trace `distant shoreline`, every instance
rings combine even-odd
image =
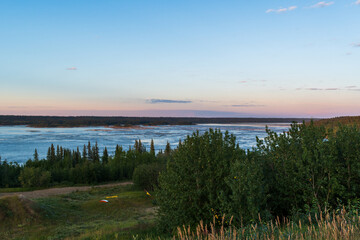
[[[185,125],[208,124],[228,124],[251,123],[288,123],[295,122],[302,123],[303,121],[307,122],[311,120],[310,118],[217,118],[171,117],[69,117],[47,116],[26,116],[4,115],[0,115],[0,126],[8,126],[25,125],[29,127],[44,128],[60,128],[83,127],[103,127],[119,129],[129,129],[134,128],[167,125]],[[312,119],[316,121],[320,119]]]

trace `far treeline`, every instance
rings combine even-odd
[[[33,159],[28,161],[24,166],[3,162],[0,166],[1,186],[44,186],[62,182],[75,183],[95,183],[133,178],[134,182],[146,190],[153,191],[154,202],[158,205],[157,218],[159,230],[171,231],[178,226],[188,225],[195,226],[202,219],[205,224],[212,222],[214,216],[217,222],[226,224],[232,220],[233,226],[237,227],[252,223],[275,220],[276,218],[307,219],[309,215],[326,211],[336,210],[343,206],[354,206],[359,209],[360,201],[360,127],[339,125],[336,130],[322,126],[315,126],[312,122],[308,124],[292,124],[288,131],[278,134],[266,128],[268,136],[263,139],[257,139],[257,145],[249,150],[244,150],[237,143],[234,135],[211,129],[203,134],[196,132],[189,136],[174,149],[168,145],[165,151],[155,154],[154,145],[148,152],[143,146],[140,141],[136,141],[134,147],[125,152],[119,145],[114,156],[110,156],[105,149],[101,157],[96,144],[89,144],[82,149],[73,151],[59,147],[50,146],[46,159],[38,160],[36,151]]]
[[[68,117],[44,116],[26,116],[4,115],[0,115],[0,125],[26,125],[32,127],[79,127],[102,126],[108,126],[121,127],[141,125],[153,126],[158,125],[183,125],[206,124],[254,123],[288,123],[295,122],[310,121],[310,119],[300,118],[190,118],[184,117],[180,118],[174,117],[98,117],[90,116]]]
[[[52,143],[48,150],[46,159],[39,159],[37,149],[35,149],[33,159],[29,159],[23,166],[12,162],[2,161],[0,156],[0,187],[47,187],[60,184],[64,185],[83,184],[94,184],[111,181],[128,180],[133,178],[133,173],[136,167],[141,168],[144,163],[147,166],[146,171],[152,171],[156,173],[155,178],[161,169],[163,169],[168,161],[171,153],[171,148],[168,142],[164,152],[162,150],[155,155],[155,149],[154,142],[151,141],[150,151],[146,151],[145,147],[140,140],[136,140],[133,148],[129,148],[126,152],[122,147],[117,144],[114,155],[110,155],[105,147],[101,155],[97,143],[93,145],[89,142],[80,151],[79,147],[75,150],[66,149],[58,145],[55,147]],[[148,189],[151,190],[152,186]]]
[[[360,116],[341,116],[343,117],[338,117],[326,119],[321,119],[314,122],[314,125],[319,126],[323,126],[326,128],[338,128],[339,124],[343,125],[354,126],[360,126]]]

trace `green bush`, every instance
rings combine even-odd
[[[224,134],[217,130],[210,130],[201,135],[197,132],[187,138],[173,153],[172,160],[168,164],[166,171],[160,174],[159,179],[159,189],[157,190],[156,197],[159,208],[158,214],[159,224],[162,230],[170,229],[185,224],[189,224],[194,225],[201,220],[208,222],[212,221],[213,213],[221,214],[222,199],[228,197],[231,190],[224,180],[225,178],[229,176],[231,163],[235,162],[239,156],[244,154],[244,151],[239,148],[235,141],[235,137],[227,132]]]
[[[135,168],[133,175],[133,179],[134,183],[142,188],[147,190],[150,191],[154,190],[154,188],[158,186],[158,177],[160,173],[164,168],[164,165],[156,163],[152,163],[154,164],[142,164]]]
[[[42,171],[40,168],[26,167],[21,171],[19,178],[19,182],[20,181],[23,187],[48,187],[51,179],[51,173],[48,171]]]
[[[277,134],[268,130],[268,135],[263,142],[258,141],[258,150],[262,156],[264,164],[263,174],[268,185],[267,207],[274,215],[289,216],[299,211],[305,211],[311,206],[316,206],[318,212],[327,208],[335,208],[341,200],[342,203],[360,196],[359,186],[360,180],[360,132],[358,128],[346,126],[340,126],[335,133],[333,129],[326,129],[323,127],[317,127],[311,124],[293,124],[287,133]]]
[[[174,152],[166,170],[159,176],[159,189],[156,194],[159,207],[159,223],[163,228],[173,229],[177,226],[192,225],[201,220],[207,223],[211,221],[213,216],[220,218],[223,214],[234,217],[234,224],[257,222],[259,213],[262,219],[269,220],[273,217],[285,217],[298,216],[318,213],[324,210],[335,209],[342,204],[360,197],[360,130],[356,127],[340,126],[335,130],[315,126],[311,124],[293,124],[287,132],[279,134],[267,129],[268,136],[261,140],[257,140],[257,146],[246,152],[238,147],[235,142],[235,138],[227,133],[223,134],[218,130],[210,130],[201,135],[197,132],[187,138]]]
[[[268,186],[264,174],[264,162],[263,160],[257,151],[248,151],[246,155],[241,157],[240,160],[234,162],[231,166],[230,175],[225,180],[231,191],[229,198],[224,198],[222,203],[223,213],[225,213],[229,216],[233,216],[233,225],[240,225],[241,222],[246,223],[258,220],[260,214],[263,220],[270,219],[271,215],[267,207]]]

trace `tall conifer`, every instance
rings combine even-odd
[[[153,139],[151,139],[150,150],[150,154],[155,155],[155,150],[154,143]]]
[[[102,161],[103,164],[107,164],[108,162],[108,152],[106,146],[103,152]]]

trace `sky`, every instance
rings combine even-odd
[[[0,0],[0,114],[26,115],[99,116],[248,117],[327,117],[360,115],[360,0],[315,1],[311,0],[258,0],[254,1],[232,0],[171,0],[14,0]]]

